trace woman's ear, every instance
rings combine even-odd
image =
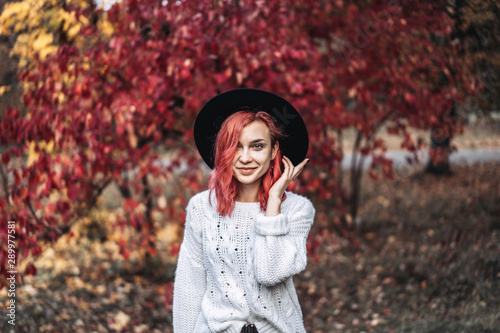
[[[280,142],[276,141],[272,151],[272,156],[271,160],[274,160],[275,157],[279,148],[279,143]]]

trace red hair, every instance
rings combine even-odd
[[[215,152],[214,168],[210,174],[208,182],[210,203],[211,192],[215,189],[217,205],[217,210],[221,216],[230,216],[234,208],[235,197],[237,193],[237,181],[233,175],[232,161],[237,151],[237,146],[240,134],[244,127],[255,121],[262,121],[269,128],[271,139],[271,149],[273,149],[276,142],[287,135],[284,132],[277,124],[274,118],[264,111],[238,111],[227,118],[223,123],[218,133],[214,144]],[[261,185],[258,194],[261,212],[266,209],[270,188],[282,176],[282,167],[280,147],[279,147],[271,166],[261,179]],[[282,201],[287,198],[284,192]]]

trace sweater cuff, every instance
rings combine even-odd
[[[289,233],[290,229],[287,217],[281,213],[275,216],[265,216],[263,212],[256,214],[255,227],[256,233],[262,236],[273,236],[284,235]]]

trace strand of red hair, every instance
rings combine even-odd
[[[235,197],[237,193],[237,180],[233,175],[232,160],[237,151],[237,145],[239,140],[240,134],[244,127],[255,121],[262,121],[269,128],[271,139],[271,147],[282,138],[286,136],[284,132],[277,124],[274,118],[266,112],[260,111],[239,111],[234,113],[225,120],[219,131],[214,144],[215,155],[214,168],[210,174],[208,182],[209,191],[209,201],[212,206],[210,200],[212,191],[215,190],[217,205],[217,210],[221,216],[230,216],[234,208]],[[266,210],[270,187],[282,176],[282,156],[279,148],[274,159],[270,162],[270,167],[266,173],[261,177],[261,185],[258,194],[258,198],[261,211]],[[286,199],[286,194],[283,194],[282,201]]]

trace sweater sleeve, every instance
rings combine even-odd
[[[264,212],[260,212],[256,215],[255,228],[254,267],[257,280],[260,284],[267,286],[273,286],[304,270],[307,264],[307,251],[306,246],[307,238],[315,216],[315,210],[310,200],[304,197],[300,197],[300,201],[286,214],[281,213],[275,216],[265,216]]]
[[[173,325],[174,333],[193,333],[198,317],[201,312],[201,303],[206,287],[206,273],[203,262],[202,249],[202,228],[198,210],[201,209],[196,204],[192,198],[189,202],[187,207],[184,237],[180,247],[175,275],[173,298]]]

